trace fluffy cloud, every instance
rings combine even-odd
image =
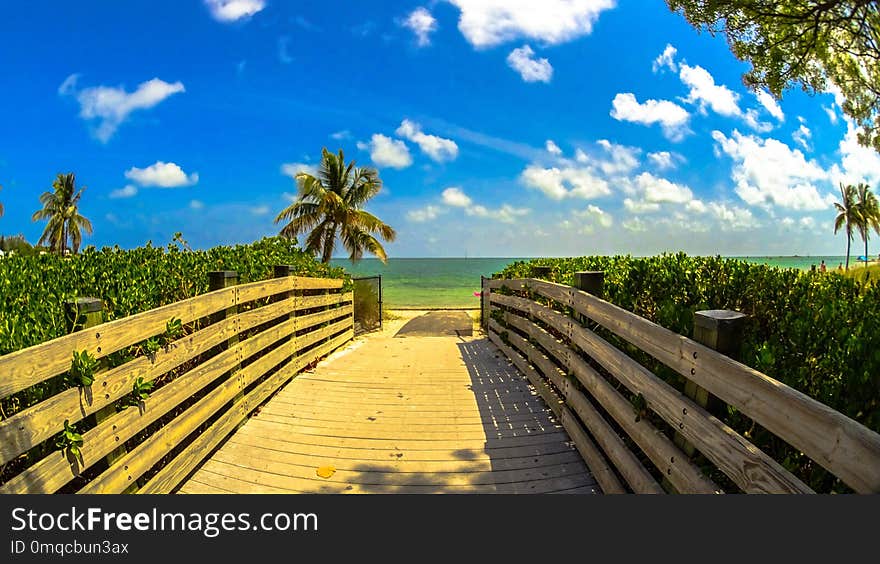
[[[594,205],[588,205],[585,210],[574,212],[574,215],[580,218],[591,220],[593,222],[604,228],[609,228],[613,224],[613,220],[612,216],[600,208]]]
[[[760,89],[755,92],[755,95],[760,104],[775,118],[780,121],[784,121],[785,117],[781,108],[773,96],[764,90]]]
[[[204,208],[205,206],[203,202],[199,200],[195,199],[194,199],[190,201],[189,207],[194,210],[199,210]]]
[[[233,22],[244,18],[248,18],[264,9],[266,4],[265,0],[204,0],[205,4],[208,8],[211,14],[217,21],[226,22]]]
[[[552,140],[548,139],[545,144],[545,147],[548,152],[553,155],[558,156],[562,154],[562,151],[556,143]]]
[[[809,142],[812,136],[811,130],[802,122],[799,127],[792,135],[793,140],[804,148],[805,150],[810,151],[811,149]]]
[[[431,205],[429,205],[423,208],[409,211],[406,216],[409,221],[420,223],[430,221],[436,219],[441,214],[445,212],[443,208]]]
[[[661,151],[657,152],[653,152],[646,154],[649,160],[658,170],[664,170],[676,168],[680,162],[684,162],[684,158],[681,154],[665,151]]]
[[[138,191],[137,187],[133,185],[129,184],[124,187],[110,192],[109,197],[115,199],[129,198],[137,195]]]
[[[808,161],[800,150],[794,149],[775,139],[763,139],[750,135],[742,135],[735,129],[730,138],[716,130],[711,134],[722,150],[735,161],[731,176],[736,185],[735,191],[747,204],[767,206],[774,205],[784,208],[798,210],[810,210],[827,209],[834,199],[833,194],[820,194],[815,182],[828,180],[828,174],[813,160]]]
[[[464,209],[467,215],[497,220],[506,223],[514,223],[517,218],[529,214],[531,210],[527,208],[516,208],[507,204],[503,204],[501,208],[494,210],[489,209],[481,205],[476,205]]]
[[[729,117],[740,116],[741,112],[738,103],[739,96],[724,85],[716,85],[714,79],[709,72],[699,66],[692,67],[682,63],[679,76],[682,82],[691,89],[685,101],[699,105],[703,112],[706,106],[710,107],[713,111],[721,115]]]
[[[142,186],[148,186],[164,188],[170,188],[188,186],[196,184],[199,179],[198,173],[193,173],[188,176],[181,168],[180,166],[172,162],[166,163],[158,160],[156,163],[145,168],[141,168],[133,167],[125,172],[125,177]]]
[[[645,201],[653,203],[670,203],[683,204],[693,200],[693,192],[686,186],[674,183],[664,178],[657,177],[647,172],[642,172],[635,180],[635,184],[644,196]]]
[[[631,198],[625,198],[623,202],[625,210],[634,214],[652,213],[660,210],[660,203],[653,203],[642,200],[635,200]]]
[[[640,104],[633,93],[618,93],[612,102],[611,117],[617,120],[638,123],[645,125],[659,124],[665,136],[672,141],[681,141],[689,131],[687,125],[690,115],[684,108],[670,101],[649,99]]]
[[[412,31],[416,36],[418,46],[422,47],[430,45],[430,34],[434,32],[437,28],[437,21],[427,9],[423,7],[419,7],[412,11],[403,22],[402,25]]]
[[[758,224],[750,210],[741,207],[731,206],[721,203],[713,202],[708,205],[709,212],[717,219],[722,230],[729,231],[743,231],[755,228]]]
[[[283,175],[288,176],[294,179],[297,173],[304,172],[313,176],[317,174],[317,169],[315,165],[297,162],[285,163],[281,165],[280,170]]]
[[[185,92],[184,85],[180,82],[169,83],[157,78],[141,83],[135,91],[129,93],[122,87],[97,86],[78,90],[77,86],[79,75],[68,76],[59,88],[59,95],[74,95],[80,106],[80,117],[86,120],[96,120],[97,124],[94,134],[102,142],[106,143],[133,111],[152,108],[173,94]]]
[[[642,219],[638,217],[634,217],[627,220],[622,223],[623,228],[629,231],[634,232],[643,232],[647,231],[647,225]]]
[[[536,58],[533,50],[528,44],[513,50],[507,57],[507,64],[518,73],[525,82],[539,82],[549,83],[552,78],[553,72],[553,68],[547,58]]]
[[[638,148],[630,147],[612,143],[604,139],[602,139],[597,142],[608,154],[612,159],[609,161],[600,161],[598,167],[607,175],[612,175],[627,174],[639,167],[639,160],[637,155],[642,151]]]
[[[406,168],[412,164],[412,159],[408,148],[404,142],[399,140],[395,140],[381,134],[374,134],[369,143],[358,142],[357,147],[361,150],[368,150],[372,160],[376,165],[399,169]]]
[[[400,126],[396,131],[397,135],[413,142],[417,144],[421,150],[433,160],[437,162],[441,162],[454,160],[458,155],[458,146],[454,141],[436,136],[423,133],[419,124],[406,119],[404,119]]]
[[[467,207],[472,204],[472,200],[458,187],[451,187],[446,189],[442,193],[442,200],[447,205],[455,207]]]
[[[528,0],[449,0],[461,10],[458,27],[467,40],[477,48],[489,47],[520,38],[534,39],[546,44],[559,44],[591,33],[594,24],[602,12],[615,6],[614,0],[544,0],[536,11],[534,2]]]
[[[552,199],[559,200],[569,197],[577,197],[585,199],[593,199],[610,194],[611,191],[607,181],[595,174],[594,170],[590,167],[565,166],[545,168],[532,163],[521,174],[521,180],[527,187],[537,189]]]
[[[839,146],[841,157],[841,165],[833,165],[830,171],[830,175],[835,186],[840,182],[847,184],[857,184],[861,181],[868,184],[875,189],[880,183],[880,155],[872,149],[859,145],[857,137],[858,130],[851,120],[847,119],[847,131]]]
[[[663,52],[653,61],[652,66],[653,73],[665,68],[667,68],[673,72],[677,72],[677,65],[674,59],[677,52],[677,49],[670,44],[667,44]]]

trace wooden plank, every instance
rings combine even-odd
[[[765,493],[812,493],[811,489],[776,462],[729,427],[606,341],[564,315],[523,298],[493,295],[492,299],[499,303],[516,304],[525,311],[568,335],[571,342],[601,364],[633,393],[642,394],[650,408],[689,440],[711,461],[746,492]]]
[[[297,289],[338,289],[342,287],[343,283],[343,279],[328,278],[296,277],[292,277],[295,281]]]
[[[84,443],[82,449],[83,466],[74,468],[60,452],[51,454],[0,486],[0,493],[52,493],[128,439],[226,372],[242,358],[247,358],[290,334],[293,322],[287,321],[248,339],[234,348],[220,353],[152,393],[143,412],[138,409],[130,408],[118,413],[100,425],[83,434]]]
[[[123,491],[127,484],[139,477],[176,446],[195,429],[228,403],[232,398],[286,358],[287,352],[280,348],[268,353],[240,370],[235,379],[225,381],[198,401],[186,411],[164,426],[113,466],[82,488],[78,493],[107,493]],[[353,330],[349,329],[342,337],[351,338]]]
[[[545,466],[509,469],[489,468],[484,470],[462,471],[448,469],[435,465],[429,472],[390,463],[378,464],[349,463],[348,467],[335,466],[336,471],[325,483],[398,485],[416,486],[431,485],[457,486],[503,484],[580,476],[585,474],[583,461],[577,460]],[[264,471],[293,478],[318,479],[315,472],[321,462],[311,458],[291,457],[284,453],[233,443],[227,443],[211,460],[243,468],[245,475],[250,470]]]
[[[264,280],[243,284],[237,285],[238,295],[238,304],[243,304],[257,300],[267,298],[294,290],[294,280],[291,276],[283,278],[271,278]]]
[[[544,372],[545,376],[556,376],[552,380],[557,389],[561,390],[567,404],[580,418],[606,456],[635,493],[644,493],[659,494],[666,493],[599,413],[589,400],[578,390],[571,386],[559,369],[554,367],[550,373]],[[508,312],[505,316],[505,321],[511,325],[528,333],[530,337],[535,338],[541,343],[550,346],[549,340],[557,343],[550,335],[525,319],[514,316]],[[523,338],[510,339],[517,349],[530,357],[538,353],[536,348]],[[558,347],[552,347],[557,354],[561,354],[563,363],[567,361],[569,355],[567,349],[560,353]]]
[[[342,294],[337,293],[309,296],[298,296],[296,308],[298,310],[308,309],[325,306],[352,302],[353,298],[353,292]]]
[[[567,354],[566,345],[557,341],[545,332],[538,332],[536,337],[542,346],[558,359],[564,359],[563,365],[568,372],[575,375],[581,383],[635,442],[680,493],[723,493],[720,487],[703,475],[702,471],[661,431],[655,428],[650,422],[643,418],[636,422],[631,404],[605,379],[577,355]],[[565,380],[560,387],[565,392],[571,385]],[[529,311],[536,311],[537,304],[529,303]]]
[[[228,434],[235,430],[241,420],[245,419],[249,413],[263,402],[282,385],[295,375],[298,371],[346,342],[344,335],[294,359],[282,369],[251,391],[240,404],[238,410],[230,410],[225,413],[169,462],[140,489],[138,493],[170,493],[200,463]]]
[[[602,489],[603,493],[610,494],[622,494],[626,491],[605,458],[593,442],[582,429],[577,419],[567,407],[563,406],[561,418],[564,427],[584,459],[592,474]]]
[[[100,358],[165,331],[167,322],[173,317],[178,318],[185,324],[227,308],[235,303],[235,288],[230,288],[212,292],[142,313],[105,323],[99,330],[78,332],[58,338],[36,346],[0,356],[0,373],[3,377],[0,381],[0,399],[65,372],[70,368],[72,352],[85,350],[96,358]]]
[[[230,338],[237,330],[242,332],[276,319],[291,310],[294,301],[288,300],[238,314],[233,318],[216,323],[178,340],[151,356],[141,356],[108,371],[97,374],[91,389],[91,401],[77,388],[65,390],[5,420],[0,422],[0,465],[60,432],[65,418],[72,424],[105,407],[113,404],[131,391],[132,385],[138,378],[151,381]],[[292,326],[301,329],[320,323],[333,318],[322,311],[321,317],[305,316],[296,320]]]
[[[858,493],[880,493],[880,435],[857,422],[810,397],[768,376],[610,303],[585,293],[571,289],[571,307],[638,347],[725,402],[733,406],[840,478]],[[536,280],[527,280],[528,284],[542,295],[555,299],[562,295],[564,286]]]

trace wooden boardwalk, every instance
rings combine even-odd
[[[518,370],[486,338],[466,336],[396,336],[407,318],[387,323],[383,332],[363,337],[319,364],[315,370],[298,375],[225,442],[180,488],[180,493],[598,493],[597,484],[564,431]]]

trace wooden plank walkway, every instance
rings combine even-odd
[[[386,323],[386,330],[363,337],[290,382],[201,466],[181,488],[180,493],[599,493],[598,486],[564,431],[525,379],[486,338],[465,336],[395,336],[408,318]]]

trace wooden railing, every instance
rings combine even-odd
[[[51,493],[55,492],[110,493],[126,492],[161,493],[173,491],[250,413],[297,373],[344,344],[353,337],[352,293],[342,293],[342,280],[290,276],[290,267],[280,266],[274,279],[239,285],[234,272],[212,272],[212,292],[146,312],[98,325],[88,319],[92,312],[80,310],[81,329],[64,337],[0,357],[0,400],[19,408],[0,422],[0,465],[4,470],[0,493]],[[73,354],[86,352],[98,362],[91,385],[70,385]],[[81,447],[69,439],[62,438],[66,426],[81,437]],[[80,302],[87,307],[98,300]]]
[[[823,404],[692,339],[677,334],[577,288],[531,279],[483,280],[483,318],[490,338],[529,379],[562,423],[605,493],[723,493],[722,489],[693,459],[696,450],[743,492],[809,493],[810,487],[728,425],[707,406],[706,396],[716,398],[737,410],[814,461],[859,493],[880,493],[880,435]],[[681,392],[592,330],[600,326],[674,370],[689,383]]]

